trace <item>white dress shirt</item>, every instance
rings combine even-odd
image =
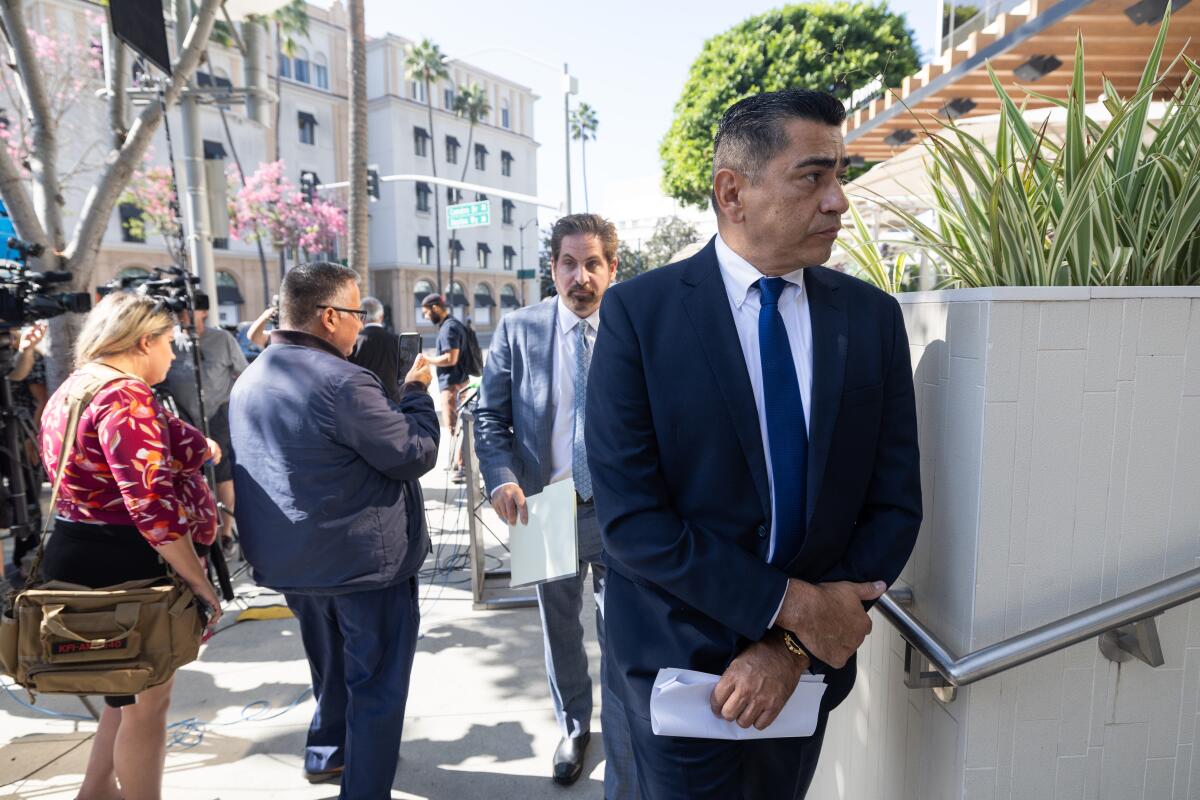
[[[554,416],[552,425],[551,446],[551,471],[550,484],[572,477],[573,464],[576,353],[579,335],[575,328],[579,324],[586,324],[586,334],[593,354],[599,323],[599,309],[586,318],[580,318],[566,306],[561,297],[556,301],[557,315],[554,337],[551,395]],[[493,490],[492,496],[503,486],[512,484],[505,483]]]
[[[730,248],[718,234],[715,244],[716,255],[729,301],[755,400],[770,489],[771,504],[774,509],[775,490],[764,396],[759,331],[760,294],[755,283],[765,275]],[[800,268],[782,277],[789,285],[784,288],[777,305],[785,326],[804,408],[806,430],[810,430],[813,368],[811,318],[804,282],[804,269]],[[776,539],[776,524],[772,517],[768,561],[774,554]]]
[[[599,322],[599,309],[586,318],[581,318],[568,308],[560,297],[557,301],[557,319],[555,340],[551,397],[554,408],[551,444],[551,484],[567,479],[572,476],[575,414],[575,380],[578,338],[577,325],[583,324],[587,325],[585,334],[593,354]]]

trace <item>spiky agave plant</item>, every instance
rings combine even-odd
[[[1181,54],[1160,72],[1170,16],[1168,10],[1134,96],[1122,100],[1111,82],[1104,79],[1105,107],[1112,118],[1104,125],[1086,116],[1084,42],[1078,37],[1072,83],[1066,100],[1029,93],[1066,110],[1066,123],[1061,145],[1046,135],[1046,126],[1032,127],[990,67],[989,74],[1002,107],[994,144],[988,145],[951,121],[924,139],[933,198],[931,223],[885,198],[880,204],[901,219],[919,246],[935,256],[946,287],[1066,285],[1190,285],[1200,283],[1200,65]],[[1157,122],[1149,122],[1150,105],[1165,76],[1182,63],[1184,75]],[[850,249],[867,245],[865,227],[851,228]],[[886,284],[888,275],[866,270],[864,277]]]

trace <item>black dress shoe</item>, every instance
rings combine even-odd
[[[584,757],[590,738],[590,733],[585,733],[578,737],[572,738],[564,737],[555,752],[553,760],[553,782],[563,785],[570,785],[577,781],[582,774]]]
[[[304,770],[304,777],[310,783],[320,783],[340,779],[344,771],[343,765],[330,769],[318,771],[312,771]]]

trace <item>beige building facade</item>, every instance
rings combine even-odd
[[[236,187],[235,162],[250,176],[262,163],[281,157],[287,178],[299,187],[302,172],[314,172],[322,185],[348,180],[349,73],[347,63],[347,14],[340,0],[326,8],[310,4],[308,35],[295,38],[289,54],[272,27],[260,34],[261,72],[268,78],[265,88],[279,95],[257,122],[242,103],[202,105],[200,125],[208,182],[218,296],[212,304],[223,325],[253,321],[270,303],[286,268],[304,256],[292,252],[284,262],[270,242],[264,242],[262,257],[256,243],[236,240],[227,229],[226,198]],[[438,175],[459,179],[467,162],[467,182],[535,195],[537,143],[533,139],[533,93],[527,88],[458,62],[451,62],[452,80],[433,90]],[[517,281],[523,237],[526,269],[537,269],[536,208],[494,199],[491,227],[459,232],[454,297],[469,301],[455,312],[470,317],[480,331],[491,330],[503,312],[535,299],[534,281]],[[436,254],[423,263],[420,240],[434,241],[432,212],[418,210],[415,182],[384,182],[379,202],[370,204],[370,291],[384,301],[398,330],[423,328],[415,300],[436,288]],[[433,172],[430,159],[415,156],[413,127],[429,127],[422,94],[405,76],[403,62],[412,41],[389,34],[368,43],[369,152],[381,175]],[[108,149],[106,103],[93,89],[104,85],[98,59],[91,85],[80,94],[63,121],[60,136],[63,163],[82,165],[64,189],[67,210],[80,208]],[[121,276],[139,274],[171,263],[164,237],[151,229],[140,242],[122,223],[136,208],[116,208],[103,240],[92,282],[93,288]],[[36,0],[25,9],[30,24],[82,54],[98,47],[103,35],[104,8],[81,0]],[[196,80],[201,86],[245,86],[247,69],[241,50],[214,42]],[[449,109],[458,86],[476,82],[486,87],[493,110],[473,131]],[[183,182],[183,139],[179,111],[167,114],[176,166]],[[145,166],[168,166],[168,142],[160,126]],[[443,290],[449,290],[450,239],[443,220],[441,231]],[[133,87],[148,68],[133,55],[125,85]],[[447,163],[446,136],[461,142],[457,164]],[[346,205],[346,189],[322,189],[322,197]],[[138,112],[136,96],[127,110],[131,117]],[[343,240],[330,255],[345,256]],[[445,216],[446,191],[443,187],[439,207]],[[174,52],[174,33],[168,21],[168,38]],[[226,187],[222,174],[235,176]]]

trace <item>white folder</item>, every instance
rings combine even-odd
[[[578,549],[576,515],[576,494],[573,480],[568,479],[551,484],[538,494],[527,497],[528,523],[509,526],[509,541],[511,553],[511,574],[510,585],[514,588],[544,583],[576,575],[578,571]]]
[[[810,736],[815,732],[821,700],[826,688],[823,676],[805,673],[791,696],[773,723],[761,731],[753,727],[745,728],[714,714],[709,700],[721,676],[686,669],[666,668],[659,671],[652,691],[650,704],[652,728],[655,735],[726,740],[745,740]]]

